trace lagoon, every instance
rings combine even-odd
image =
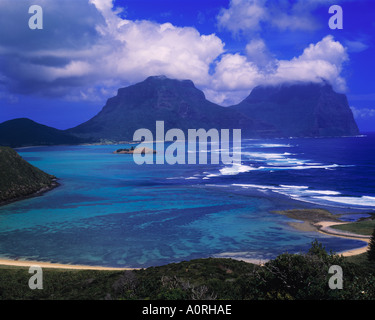
[[[314,239],[318,239],[327,249],[338,252],[364,246],[362,241],[327,236],[314,232],[301,232],[289,226],[290,219],[272,212],[276,210],[312,207],[325,207],[336,213],[346,213],[345,220],[354,219],[354,214],[373,212],[375,207],[374,174],[373,136],[358,138],[244,140],[242,144],[242,164],[233,167],[222,164],[188,165],[136,165],[130,155],[115,155],[111,153],[117,149],[131,145],[65,146],[24,148],[17,150],[24,159],[45,171],[58,177],[61,186],[43,195],[13,203],[0,208],[0,257],[10,259],[26,259],[49,262],[112,267],[148,267],[197,258],[212,257],[228,257],[242,259],[271,259],[284,252],[296,253],[306,252]]]

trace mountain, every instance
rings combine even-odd
[[[206,100],[204,93],[196,88],[191,80],[176,80],[167,78],[163,76],[153,76],[140,83],[119,89],[117,95],[109,99],[101,111],[91,119],[84,123],[67,131],[81,137],[97,139],[105,139],[118,141],[125,140],[132,140],[134,132],[138,129],[143,128],[149,129],[155,135],[155,129],[156,121],[164,121],[166,131],[173,128],[182,129],[186,134],[188,129],[197,129],[202,128],[207,130],[212,128],[221,129],[242,129],[242,136],[262,136],[265,132],[274,130],[272,126],[265,125],[260,122],[255,122],[242,114],[232,109],[220,106]]]
[[[118,90],[117,95],[107,100],[106,104],[98,114],[86,122],[65,131],[49,127],[24,118],[7,121],[0,124],[0,145],[14,147],[38,145],[70,145],[88,142],[133,140],[133,135],[136,130],[143,128],[149,129],[155,135],[156,121],[164,121],[165,131],[174,128],[182,129],[187,135],[188,129],[241,129],[243,138],[306,137],[339,136],[351,136],[358,135],[359,131],[345,95],[336,93],[328,83],[286,83],[275,86],[261,86],[254,88],[248,97],[236,106],[222,107],[207,100],[203,92],[196,88],[192,81],[170,79],[164,76],[153,76],[139,83]]]
[[[273,126],[280,132],[282,137],[310,137],[333,136],[351,136],[358,135],[359,131],[346,97],[344,94],[336,93],[329,84],[325,83],[320,84],[314,83],[297,83],[293,84],[284,84],[276,86],[261,86],[254,88],[250,95],[243,101],[237,105],[230,107],[257,121],[261,121]]]
[[[0,147],[0,204],[15,200],[31,195],[37,192],[45,191],[56,186],[57,185],[55,177],[44,172],[28,163],[14,150],[8,147]]]
[[[74,136],[62,130],[60,130],[40,124],[26,118],[20,118],[7,121],[0,124],[0,146],[20,147],[42,145],[60,145],[65,144],[69,145],[82,143],[87,141],[87,140]]]

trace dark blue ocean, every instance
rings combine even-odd
[[[132,155],[114,155],[113,151],[130,145],[34,147],[17,150],[23,158],[41,169],[59,178],[60,186],[42,196],[31,198],[0,207],[0,257],[11,259],[28,259],[48,262],[119,267],[147,267],[196,258],[215,257],[226,257],[262,260],[272,258],[284,252],[296,253],[306,252],[314,239],[318,239],[327,249],[336,252],[360,247],[366,244],[360,241],[327,236],[314,232],[302,232],[290,227],[288,222],[295,221],[272,212],[276,210],[299,208],[325,208],[349,221],[375,212],[375,134],[360,137],[303,139],[243,140],[241,152],[243,164],[234,166],[216,165],[138,165],[134,163]]]

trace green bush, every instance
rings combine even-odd
[[[368,260],[371,261],[375,261],[375,228],[372,234],[370,242],[368,252],[367,250]]]

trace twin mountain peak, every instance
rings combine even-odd
[[[189,129],[241,129],[243,138],[306,137],[339,136],[351,136],[358,135],[359,131],[345,95],[336,93],[327,82],[315,83],[298,82],[269,86],[260,86],[253,89],[249,96],[237,105],[226,107],[220,106],[207,100],[203,92],[195,87],[194,83],[189,80],[178,80],[170,79],[164,76],[153,76],[139,83],[118,90],[117,95],[109,99],[101,111],[91,119],[73,128],[63,131],[65,135],[83,140],[92,141],[108,140],[115,141],[132,140],[134,132],[141,128],[146,128],[154,133],[156,121],[164,121],[165,131],[174,128],[182,129],[185,133]],[[4,123],[0,127],[0,145],[4,139],[1,129]]]

